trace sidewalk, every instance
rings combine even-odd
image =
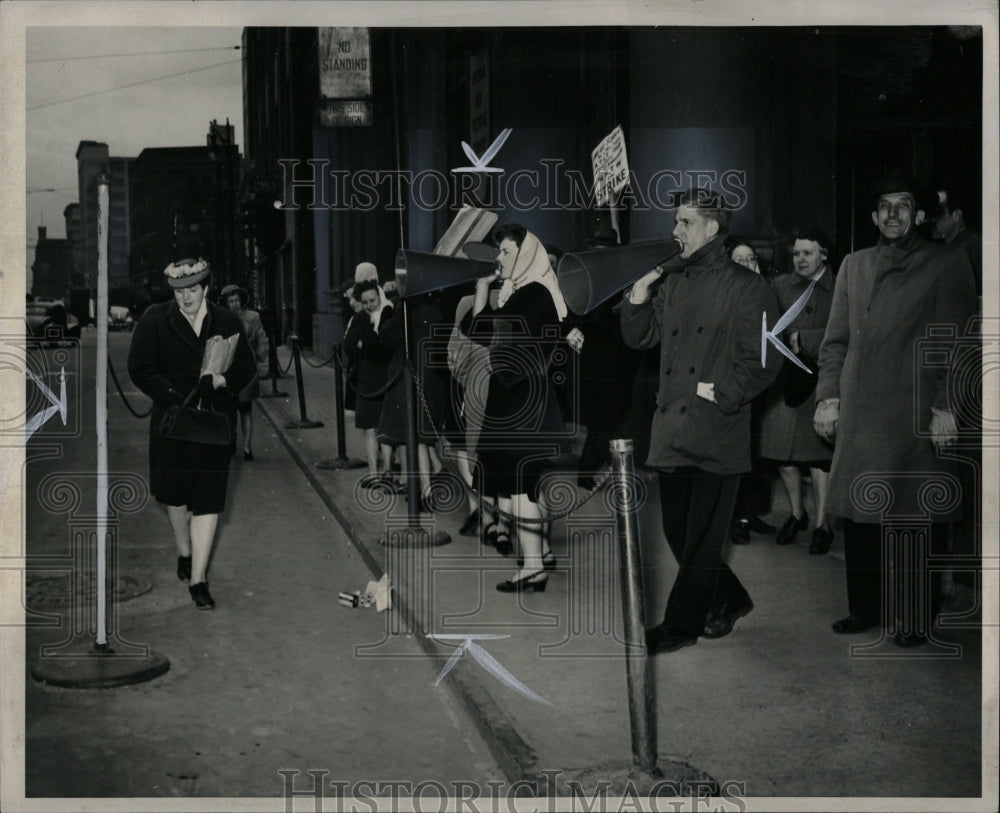
[[[978,796],[980,784],[980,638],[976,626],[943,630],[941,638],[961,645],[961,657],[935,658],[929,647],[901,654],[889,644],[871,656],[851,655],[848,645],[867,642],[833,635],[829,624],[846,613],[841,537],[829,556],[809,556],[807,533],[792,547],[775,546],[773,539],[755,535],[751,545],[729,549],[727,559],[753,595],[757,607],[729,636],[652,659],[660,758],[675,774],[689,765],[746,796]],[[446,677],[511,781],[557,771],[560,781],[585,776],[590,782],[630,766],[631,758],[617,547],[612,516],[601,494],[553,527],[552,541],[559,564],[544,593],[500,594],[493,586],[515,572],[515,562],[456,532],[466,513],[465,502],[424,520],[451,536],[450,544],[428,548],[395,548],[378,544],[385,531],[407,524],[404,495],[379,502],[356,486],[363,472],[317,469],[317,463],[337,456],[333,367],[311,367],[304,357],[302,367],[308,418],[325,423],[318,429],[285,429],[300,416],[293,372],[278,382],[289,398],[262,398],[257,402],[310,483],[375,575],[390,573],[396,608],[387,639],[367,652],[380,657],[403,658],[398,639],[411,633],[442,666],[454,648],[428,638],[428,634],[509,635],[480,643],[508,672],[552,705],[535,702],[501,683],[466,653]],[[656,479],[639,476],[647,626],[661,617],[676,567],[660,532]],[[565,472],[550,484],[549,498],[556,512],[579,499],[574,472]],[[360,437],[347,413],[347,456],[361,457]],[[772,524],[780,525],[789,510],[776,491]],[[286,363],[291,350],[283,346],[279,355]]]

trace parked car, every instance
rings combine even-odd
[[[76,317],[68,311],[61,301],[36,300],[26,303],[26,332],[28,340],[50,344],[55,344],[80,339],[80,324]]]
[[[133,318],[128,308],[123,306],[109,306],[108,327],[109,330],[117,330],[132,331],[134,324]]]

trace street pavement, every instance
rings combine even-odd
[[[382,779],[489,782],[548,776],[563,796],[571,779],[590,787],[602,777],[620,776],[632,762],[617,541],[604,491],[553,524],[553,548],[559,563],[544,593],[500,594],[494,585],[515,573],[515,563],[457,531],[467,511],[458,491],[449,510],[424,516],[427,530],[448,533],[449,543],[433,547],[380,545],[399,538],[409,523],[403,495],[384,500],[357,488],[362,471],[319,468],[317,464],[337,457],[334,370],[307,354],[302,369],[307,415],[322,428],[286,428],[302,416],[293,377],[279,379],[289,397],[258,399],[253,463],[234,458],[228,505],[209,575],[217,610],[198,613],[173,573],[174,553],[164,513],[154,502],[120,518],[120,571],[151,579],[152,591],[117,604],[120,631],[171,658],[168,674],[148,684],[105,691],[67,690],[27,682],[27,786],[35,795],[281,796],[284,770],[327,770],[331,780]],[[828,556],[809,556],[809,533],[789,548],[756,534],[748,546],[729,549],[727,559],[753,596],[757,608],[728,636],[651,659],[657,750],[667,777],[711,777],[732,796],[978,796],[981,782],[981,648],[977,619],[939,631],[939,638],[958,647],[900,651],[888,644],[852,654],[848,646],[869,640],[832,635],[829,623],[846,614],[841,539]],[[659,531],[656,480],[637,476],[647,626],[660,619],[676,568]],[[146,423],[129,416],[112,387],[108,413],[113,469],[145,473]],[[34,507],[29,486],[27,520],[32,554],[66,549],[67,518]],[[393,610],[348,609],[337,603],[338,592],[360,589],[385,573],[393,586]],[[569,469],[555,474],[548,485],[551,506],[558,514],[585,498]],[[441,636],[474,636],[487,657],[468,650],[435,686],[458,641]],[[130,402],[146,406],[123,376],[125,337],[113,337],[114,357]],[[68,463],[52,457],[29,466],[29,485]],[[39,643],[59,637],[56,630],[29,627],[29,668]],[[347,457],[361,456],[361,438],[347,413]],[[781,524],[789,508],[776,488],[771,524]],[[278,348],[283,366],[290,360],[288,346]]]

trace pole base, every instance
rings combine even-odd
[[[378,541],[381,546],[396,548],[421,548],[442,546],[451,543],[451,536],[443,531],[417,526],[405,526],[397,528],[392,528],[381,535]]]
[[[148,649],[144,655],[133,655],[117,654],[110,645],[100,645],[95,643],[88,649],[81,647],[77,651],[54,657],[43,656],[30,669],[32,678],[42,684],[73,689],[108,689],[137,684],[158,678],[169,670],[170,662],[165,656]]]
[[[321,460],[315,464],[316,468],[322,469],[339,470],[359,469],[367,466],[366,461],[355,459],[338,457]]]
[[[302,420],[290,421],[285,424],[285,429],[301,429],[320,428],[324,425],[322,421]]]
[[[281,391],[274,391],[270,392],[263,392],[259,393],[258,397],[261,398],[288,397],[288,393]]]

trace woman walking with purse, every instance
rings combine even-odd
[[[155,499],[165,505],[177,548],[177,578],[190,581],[189,591],[198,609],[209,610],[216,605],[208,589],[207,569],[219,514],[224,511],[230,458],[235,452],[237,405],[241,397],[250,392],[257,381],[257,365],[238,315],[209,302],[206,296],[212,282],[212,269],[205,260],[183,259],[169,265],[164,272],[174,299],[151,306],[142,314],[133,334],[128,360],[128,372],[135,386],[152,399],[149,446],[150,490]]]

